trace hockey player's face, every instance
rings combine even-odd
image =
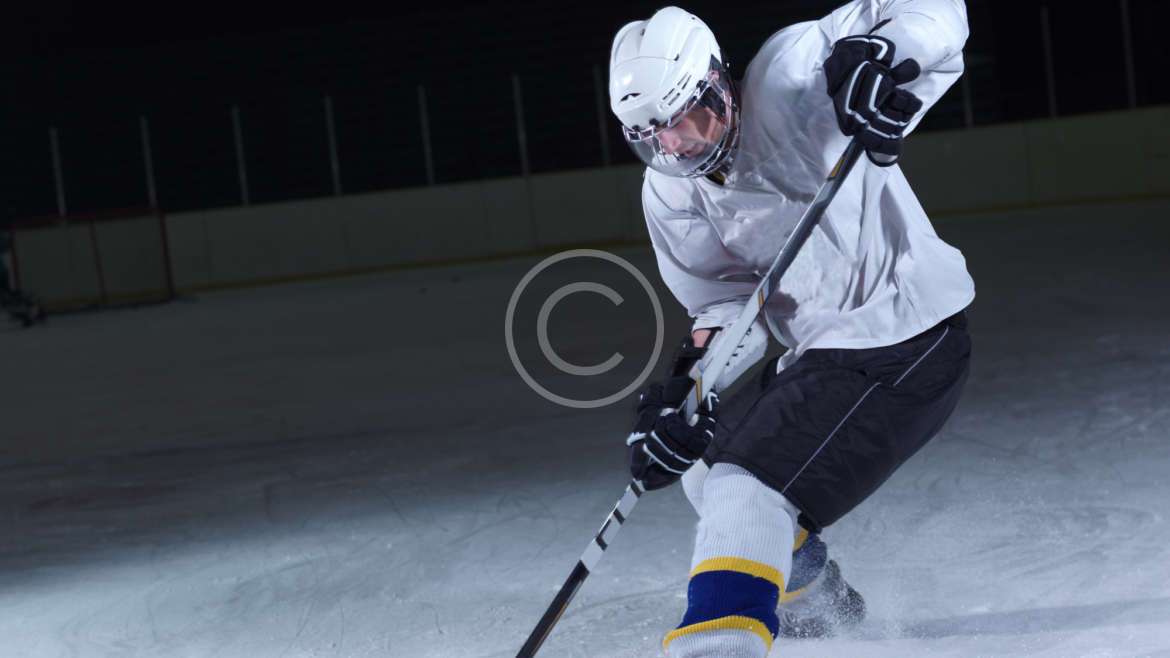
[[[650,121],[651,127],[628,126],[623,128],[623,136],[639,159],[649,167],[669,176],[693,177],[708,172],[724,163],[735,143],[735,126],[736,112],[733,87],[723,83],[720,73],[712,71],[708,80],[695,89],[695,94],[679,112],[664,123]]]
[[[696,157],[709,147],[718,143],[722,135],[723,125],[709,108],[702,106],[696,106],[683,117],[676,125],[661,132],[658,136],[663,152],[669,155],[679,155],[685,157]]]

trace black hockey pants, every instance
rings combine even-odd
[[[778,375],[770,362],[759,384],[746,386],[730,400],[719,431],[703,457],[708,464],[727,462],[743,467],[801,509],[801,524],[814,532],[828,526],[861,503],[940,430],[955,408],[968,374],[971,348],[965,312],[960,312],[917,336],[890,346],[867,349],[811,349]]]

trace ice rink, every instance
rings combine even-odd
[[[502,320],[512,289],[537,257],[206,294],[162,306],[57,317],[35,330],[0,329],[3,386],[0,431],[0,655],[16,657],[304,657],[501,658],[514,655],[626,483],[623,442],[631,423],[630,402],[588,411],[559,407],[535,395],[515,373],[505,349]],[[852,635],[824,641],[776,642],[774,657],[1170,656],[1170,200],[955,215],[935,220],[941,235],[966,253],[979,295],[970,313],[975,360],[965,396],[949,425],[876,494],[824,535],[846,578],[867,598],[871,618]],[[677,487],[646,496],[541,651],[548,658],[659,656],[659,641],[682,615],[695,515]],[[593,364],[611,353],[644,354],[652,332],[605,312],[607,303],[565,301],[552,326],[566,358]],[[659,288],[668,321],[667,354],[686,326],[681,309]],[[625,371],[566,386],[612,393]],[[647,248],[618,250],[657,283]]]

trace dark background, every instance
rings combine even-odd
[[[70,214],[146,204],[139,116],[148,119],[160,205],[169,211],[240,204],[230,107],[239,107],[252,203],[333,194],[322,98],[333,98],[343,192],[353,193],[426,184],[418,99],[418,86],[426,88],[436,183],[515,175],[520,171],[511,75],[520,79],[533,173],[603,164],[593,68],[604,76],[611,36],[626,21],[648,17],[661,3],[425,3],[394,11],[341,2],[321,3],[311,10],[285,5],[54,2],[12,8],[6,16],[3,65],[7,100],[0,115],[5,191],[0,200],[0,221],[57,213],[48,133],[57,128]],[[966,52],[975,125],[1048,116],[1039,0],[968,2],[971,33]],[[1126,108],[1120,1],[1050,4],[1058,115]],[[726,3],[703,0],[681,4],[710,23],[737,74],[768,35],[787,24],[821,17],[840,2],[816,1]],[[1170,102],[1164,80],[1170,57],[1161,29],[1170,13],[1163,0],[1130,0],[1138,106]],[[964,126],[962,85],[955,85],[923,122],[922,131]],[[606,110],[612,163],[633,162]]]

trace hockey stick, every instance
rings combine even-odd
[[[736,347],[744,338],[755,319],[817,224],[848,174],[864,150],[855,137],[840,157],[792,232],[735,323],[728,328],[709,354],[688,373],[696,383],[680,408],[687,418],[692,416],[719,377]],[[587,577],[595,567],[644,492],[641,482],[634,480],[626,488],[625,492],[587,548],[519,652],[516,658],[533,658]]]

